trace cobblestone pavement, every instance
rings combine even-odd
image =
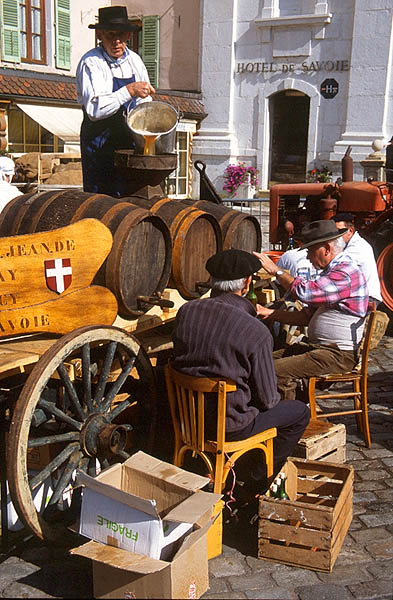
[[[225,524],[223,554],[210,561],[210,590],[202,597],[206,599],[223,598],[320,600],[344,600],[393,599],[393,341],[393,337],[386,336],[371,354],[369,373],[369,412],[373,446],[368,450],[356,431],[353,415],[346,417],[347,435],[347,460],[355,469],[354,517],[333,570],[330,574],[283,565],[257,558],[257,524],[249,525],[249,521]],[[90,598],[93,594],[91,568],[89,560],[67,555],[61,550],[49,548],[32,539],[18,543],[8,554],[0,555],[0,597],[49,598]]]

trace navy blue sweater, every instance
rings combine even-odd
[[[265,325],[256,318],[254,308],[248,300],[232,293],[227,293],[211,298],[194,300],[183,305],[178,311],[173,335],[174,349],[173,368],[193,376],[227,377],[237,383],[237,390],[227,395],[226,431],[231,432],[239,431],[251,423],[257,414],[273,407],[280,401],[272,356],[273,342],[271,334]],[[216,418],[216,406],[211,406],[206,415],[208,430]]]

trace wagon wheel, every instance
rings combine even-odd
[[[138,341],[131,335],[115,327],[96,326],[80,328],[60,338],[38,361],[29,376],[15,405],[9,434],[8,457],[8,478],[12,501],[23,523],[39,537],[48,541],[68,541],[66,526],[76,520],[80,490],[73,491],[71,506],[65,506],[64,499],[77,468],[93,476],[97,475],[97,467],[104,468],[115,462],[121,462],[139,448],[148,451],[152,448],[156,416],[156,388],[152,368],[148,357]],[[51,451],[49,464],[38,471],[31,472],[27,467],[27,452],[35,448]],[[49,481],[53,484],[44,501],[48,503],[43,513],[39,515],[32,497]]]

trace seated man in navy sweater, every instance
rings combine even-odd
[[[246,438],[273,427],[277,428],[277,436],[274,441],[274,476],[278,473],[303,433],[309,421],[309,408],[298,400],[280,401],[272,354],[273,340],[268,328],[257,318],[255,308],[245,296],[252,280],[252,274],[260,269],[260,262],[254,255],[241,250],[229,249],[210,257],[206,264],[206,268],[211,276],[212,297],[188,302],[178,310],[173,336],[174,348],[173,368],[192,376],[209,377],[222,376],[233,380],[237,385],[237,391],[227,394],[226,435],[227,442]],[[259,459],[252,468],[246,484],[252,493],[263,493],[269,485],[265,467]],[[216,430],[216,406],[207,407],[206,432],[213,435]]]

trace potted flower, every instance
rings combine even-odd
[[[249,194],[252,192],[252,188],[256,188],[259,183],[258,178],[258,169],[252,166],[248,166],[243,162],[238,162],[238,164],[229,164],[224,171],[224,181],[223,190],[227,192],[231,197],[235,197],[239,190],[240,186],[244,185],[247,188],[245,192],[248,199],[253,196]]]
[[[308,170],[307,175],[307,182],[311,183],[318,182],[323,183],[332,181],[332,172],[329,167],[325,165],[320,168],[315,168],[311,170]]]

